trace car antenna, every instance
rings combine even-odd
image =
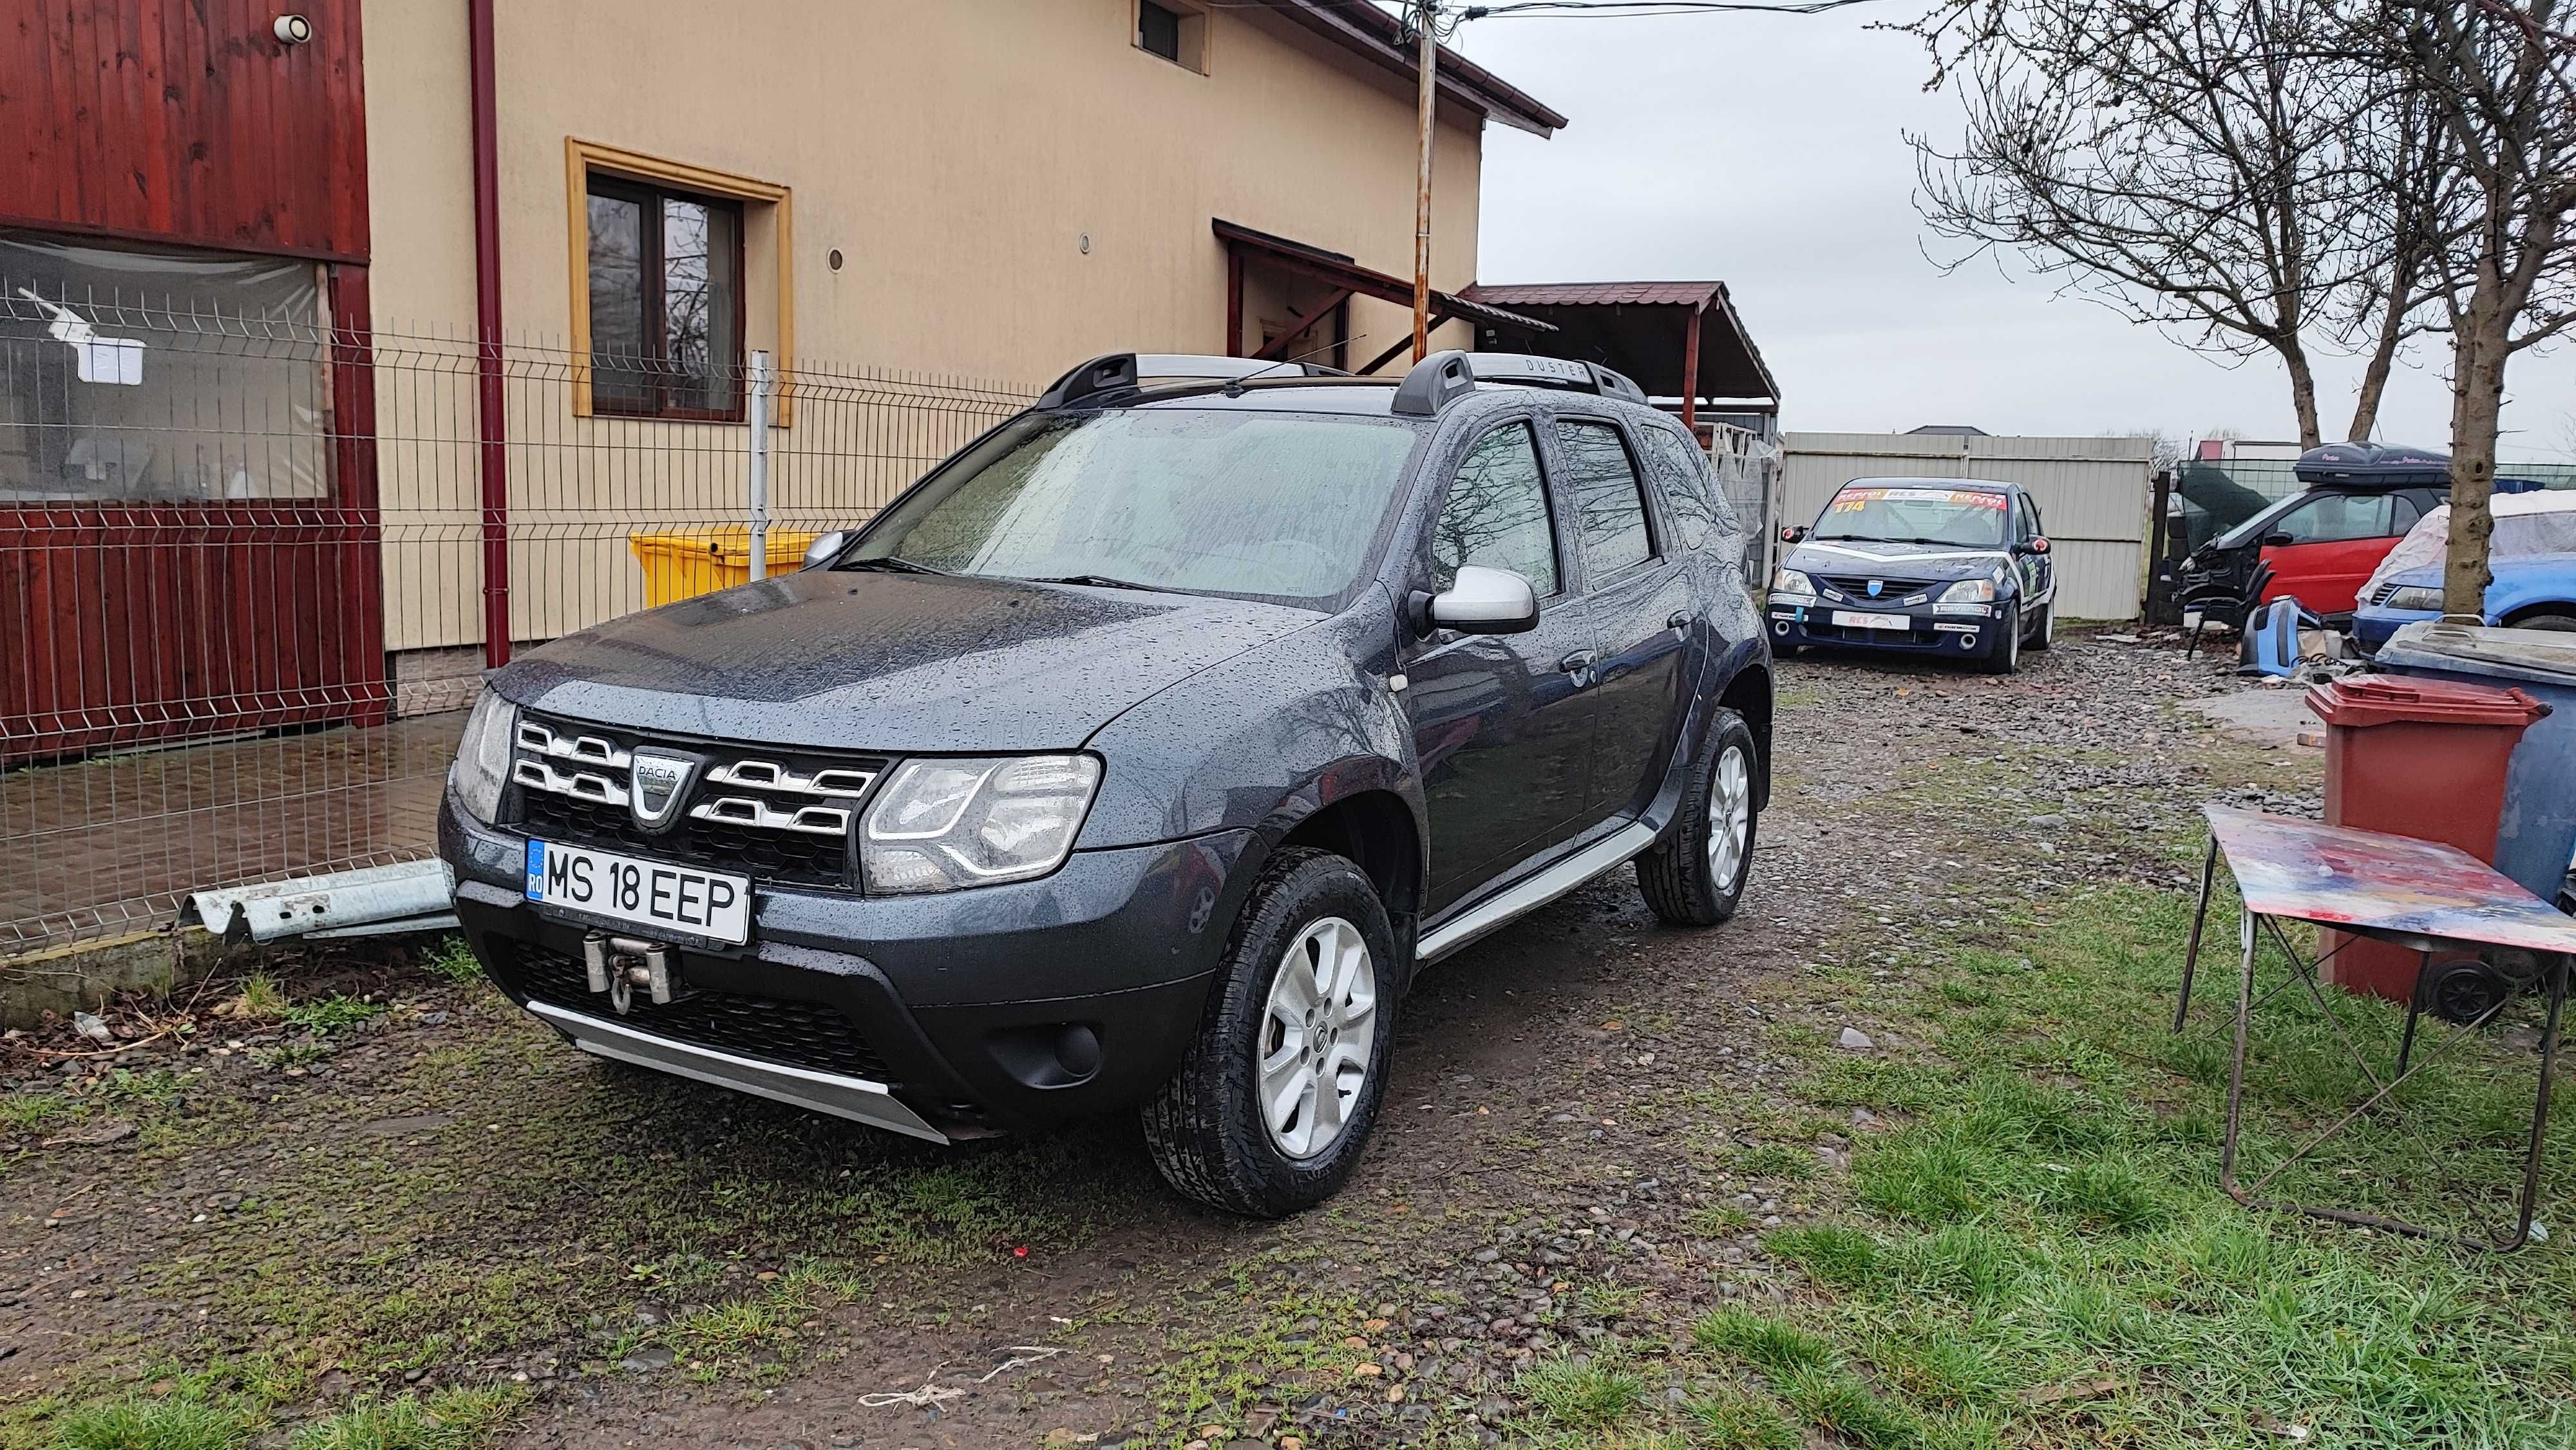
[[[1350,338],[1337,339],[1291,357],[1281,359],[1266,367],[1228,381],[1223,390],[1225,396],[1232,398],[1241,396],[1244,383],[1286,366],[1303,361],[1322,351],[1366,339],[1368,335],[1364,333]]]

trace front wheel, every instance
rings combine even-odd
[[[2018,600],[2005,605],[2003,614],[1997,620],[1987,656],[1981,662],[1981,666],[1987,673],[2010,674],[2016,670],[2022,635],[2022,628]]]
[[[1737,911],[1749,874],[1757,820],[1755,795],[1759,766],[1758,746],[1742,715],[1731,709],[1718,709],[1685,792],[1681,819],[1667,837],[1637,859],[1636,870],[1641,893],[1660,920],[1672,925],[1709,926],[1730,918]]]
[[[2042,607],[2040,619],[2031,634],[2030,648],[2036,651],[2047,651],[2053,646],[2054,621],[2054,599]]]
[[[1160,1172],[1180,1192],[1219,1209],[1252,1217],[1279,1218],[1319,1204],[1338,1191],[1361,1157],[1383,1095],[1402,969],[1382,902],[1356,864],[1337,854],[1292,846],[1272,855],[1243,908],[1213,982],[1198,1036],[1162,1093],[1142,1110],[1146,1144]]]

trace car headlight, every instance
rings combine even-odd
[[[937,892],[1032,878],[1050,873],[1065,860],[1100,780],[1101,763],[1089,755],[1050,755],[977,759],[925,759],[906,762],[871,805],[862,828],[861,857],[867,889],[886,894]]]
[[[1776,594],[1813,596],[1817,591],[1810,577],[1801,571],[1784,567],[1776,570],[1770,591]]]
[[[2382,607],[2399,610],[2440,612],[2444,606],[2443,592],[2439,587],[2425,586],[2403,586],[2392,591],[2381,601]]]
[[[473,817],[487,825],[495,821],[511,767],[518,711],[488,685],[482,691],[466,722],[449,780],[461,803]]]
[[[1936,602],[1943,604],[1984,603],[1992,601],[1996,594],[1996,583],[1990,577],[1957,581],[1943,591]]]

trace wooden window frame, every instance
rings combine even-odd
[[[632,203],[639,207],[639,268],[642,286],[644,354],[634,360],[642,369],[650,398],[639,406],[611,396],[593,395],[595,414],[701,422],[746,422],[746,241],[743,234],[747,223],[740,200],[713,197],[594,172],[585,181],[585,201],[598,196]],[[730,368],[729,405],[721,408],[676,405],[668,401],[675,379],[668,356],[668,307],[663,204],[674,199],[732,213],[735,241],[728,261],[734,302],[729,359],[714,359],[715,365]]]
[[[698,200],[727,201],[743,204],[743,231],[737,265],[741,273],[737,328],[744,336],[738,352],[748,362],[750,206],[771,208],[777,311],[774,356],[779,359],[779,391],[773,417],[780,427],[793,424],[794,388],[788,360],[794,358],[792,189],[786,186],[567,136],[566,163],[573,397],[575,415],[742,423],[744,413],[715,414],[702,411],[642,412],[596,407],[592,387],[588,196],[592,177],[679,193]]]

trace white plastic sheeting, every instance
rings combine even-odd
[[[2506,559],[2546,553],[2576,553],[2576,490],[2548,490],[2492,496],[2490,508],[2496,524],[2490,542],[2490,559]],[[2368,602],[2398,573],[2443,561],[2446,553],[2450,506],[2445,503],[2424,514],[2383,560],[2360,591],[2359,598]]]

